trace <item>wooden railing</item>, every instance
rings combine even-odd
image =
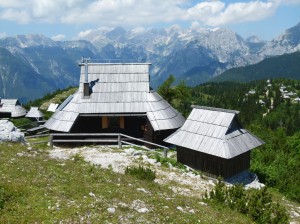
[[[140,147],[140,145],[135,144],[128,141],[134,141],[144,143],[160,148],[164,149],[164,156],[167,157],[167,155],[169,148],[158,144],[143,140],[144,139],[137,138],[120,133],[52,133],[48,135],[43,135],[31,136],[31,138],[37,137],[48,136],[49,136],[49,140],[47,141],[42,141],[45,142],[50,142],[50,148],[53,148],[54,143],[89,143],[100,143],[98,142],[107,143],[116,143],[118,144],[118,148],[122,148],[123,143],[124,144],[131,145]],[[54,137],[65,137],[62,139],[57,139]],[[75,139],[71,138],[74,137],[80,137]],[[38,142],[41,143],[43,142]]]

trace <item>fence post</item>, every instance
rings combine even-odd
[[[118,135],[118,148],[121,149],[122,148],[121,137],[120,132]]]
[[[168,149],[166,148],[164,148],[164,157],[167,158]]]
[[[53,149],[53,137],[50,133],[49,137],[50,149]]]

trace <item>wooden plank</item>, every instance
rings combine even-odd
[[[56,136],[116,136],[119,134],[117,133],[52,133],[51,135],[55,137]]]
[[[32,138],[45,137],[50,135],[48,134],[36,134],[38,135],[27,136],[24,138],[28,139]]]
[[[124,140],[120,141],[125,144],[134,146],[138,147],[142,147],[141,146],[127,141],[122,141]],[[156,151],[154,150],[148,149],[146,148],[142,148],[148,151]]]
[[[149,145],[153,145],[159,147],[160,148],[167,149],[169,148],[155,143],[150,142],[137,138],[132,137],[124,134],[120,134],[124,137],[126,137],[131,139],[134,140],[149,144]]]
[[[61,142],[71,143],[80,142],[118,142],[117,139],[55,139],[52,141],[56,143]]]
[[[30,142],[30,144],[35,144],[48,143],[50,141],[46,140],[48,141],[42,141],[34,142]]]

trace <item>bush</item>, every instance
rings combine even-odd
[[[138,179],[150,181],[154,181],[156,177],[156,173],[149,168],[145,168],[139,165],[138,167],[126,167],[125,174],[128,174],[137,177]]]
[[[258,223],[270,223],[279,224],[288,223],[288,215],[284,207],[278,204],[273,202],[270,194],[268,193],[267,188],[263,188],[259,190],[254,190],[250,192],[247,192],[242,185],[235,185],[231,187],[226,187],[224,183],[219,180],[214,189],[209,192],[209,194],[205,193],[204,200],[205,200],[214,204],[219,205],[230,208],[244,214],[248,215],[254,221]]]
[[[161,166],[169,167],[169,163],[170,164],[174,167],[176,167],[180,169],[186,169],[186,168],[183,164],[179,162],[175,159],[173,159],[168,157],[164,157],[160,156],[157,152],[155,155],[156,162],[159,162],[163,165]]]

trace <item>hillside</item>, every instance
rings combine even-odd
[[[275,79],[268,81],[264,80],[245,83],[230,82],[218,83],[206,83],[192,88],[187,86],[182,83],[176,86],[172,86],[174,79],[169,78],[158,90],[159,94],[166,98],[179,111],[186,116],[191,112],[191,105],[196,105],[216,107],[240,111],[239,118],[244,127],[267,143],[256,149],[252,150],[251,155],[252,159],[250,169],[257,174],[260,180],[265,184],[278,190],[290,199],[300,202],[300,188],[298,187],[300,180],[300,174],[293,171],[300,169],[299,155],[300,117],[300,106],[299,102],[300,88],[300,81],[296,80],[280,79]]]
[[[235,68],[230,69],[215,78],[210,81],[214,82],[233,81],[240,82],[248,82],[256,80],[266,79],[271,78],[271,79],[276,78],[287,78],[299,80],[300,78],[300,51],[294,53],[271,57],[264,60],[256,64],[243,67]]]
[[[199,183],[203,183],[202,178],[198,175],[175,168],[159,165],[146,151],[136,150],[136,156],[131,156],[128,149],[123,151],[108,148],[96,146],[92,147],[76,148],[72,150],[65,148],[57,148],[51,151],[44,145],[23,146],[16,144],[0,144],[0,167],[2,180],[0,184],[0,223],[38,223],[45,222],[54,223],[58,222],[65,223],[185,223],[197,223],[199,219],[203,224],[215,221],[226,223],[251,223],[250,218],[225,208],[220,209],[210,206],[201,199],[202,193],[196,190],[202,191],[206,189]],[[156,182],[138,179],[134,176],[124,174],[127,165],[122,158],[128,158],[128,161],[133,160],[133,166],[143,165],[156,171]],[[205,180],[208,186],[212,181]],[[85,162],[84,155],[89,159]],[[118,172],[115,172],[117,163]],[[106,162],[106,166],[102,165]]]

